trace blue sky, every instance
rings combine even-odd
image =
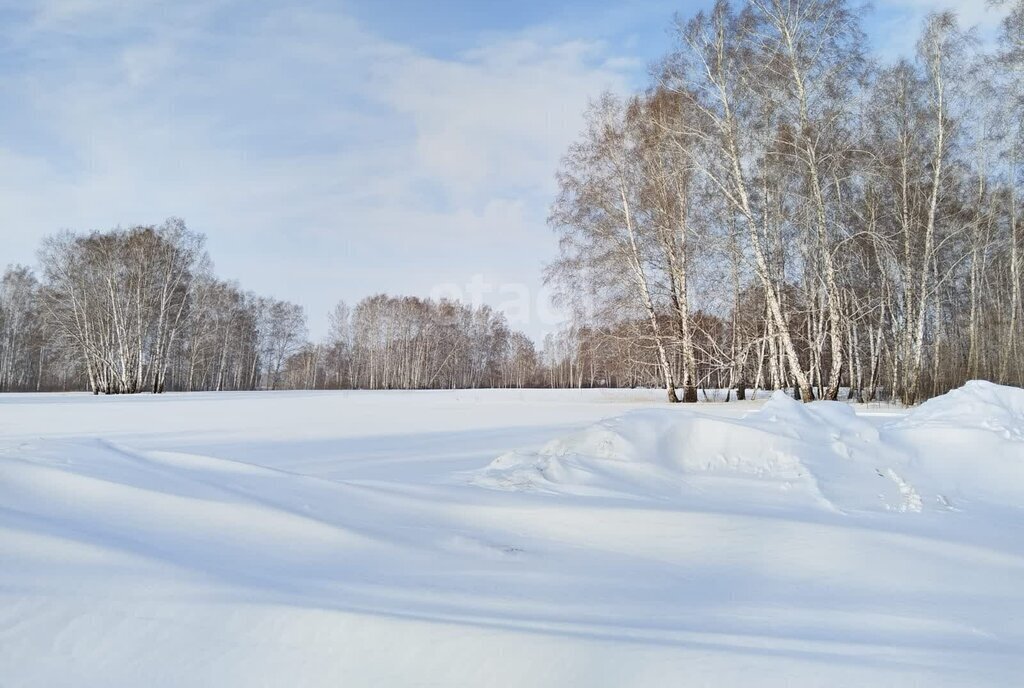
[[[327,312],[339,298],[352,302],[375,292],[460,295],[507,307],[512,323],[538,338],[555,323],[541,287],[541,267],[556,254],[555,240],[545,223],[558,158],[578,131],[586,101],[606,89],[623,92],[643,83],[648,64],[671,45],[667,30],[673,12],[688,15],[711,2],[504,1],[327,1],[203,0],[0,0],[0,262],[34,263],[39,238],[62,228],[83,230],[156,223],[175,214],[206,235],[218,274],[257,292],[306,305],[312,336],[324,334]],[[993,23],[980,0],[879,0],[867,23],[873,43],[886,56],[909,51],[924,13],[938,7],[957,7],[969,23]]]

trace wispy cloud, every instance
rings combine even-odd
[[[456,54],[440,57],[386,39],[338,9],[312,4],[283,8],[273,3],[80,0],[52,0],[34,5],[6,26],[8,50],[0,66],[0,79],[11,104],[0,115],[0,217],[6,238],[0,260],[29,261],[39,237],[62,227],[95,228],[160,220],[177,213],[207,235],[220,271],[249,287],[306,304],[318,328],[332,302],[382,290],[428,292],[434,283],[463,281],[478,272],[536,287],[545,251],[553,250],[544,222],[555,166],[568,141],[578,132],[585,102],[605,88],[623,90],[638,66],[601,41],[536,28],[488,37]]]
[[[875,0],[876,14],[871,17],[875,45],[881,56],[888,59],[912,55],[926,17],[933,12],[950,10],[956,14],[962,27],[979,29],[979,39],[986,40],[993,36],[999,24],[1008,11],[1008,7],[994,7],[986,0]]]

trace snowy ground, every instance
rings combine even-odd
[[[752,403],[668,407],[656,391],[541,391],[203,394],[100,398],[83,395],[0,395],[0,686],[830,686],[1018,686],[1024,667],[1024,392],[977,383],[909,413],[825,403],[804,407],[783,397]]]

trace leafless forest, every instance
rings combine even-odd
[[[552,220],[561,240],[561,258],[548,273],[578,317],[576,326],[556,342],[562,354],[550,365],[551,384],[598,380],[620,384],[660,382],[672,400],[695,400],[699,386],[793,388],[803,399],[836,398],[843,386],[858,398],[894,397],[910,403],[979,377],[1016,385],[1024,381],[1021,297],[1022,241],[1018,209],[1024,136],[1024,3],[1016,2],[994,43],[960,27],[954,14],[934,14],[922,28],[914,60],[882,65],[867,52],[857,8],[841,0],[753,0],[743,3],[719,2],[712,12],[677,21],[676,49],[654,69],[650,88],[624,100],[606,95],[588,113],[588,130],[564,157]]]
[[[52,236],[40,248],[38,268],[9,267],[0,282],[0,391],[91,389],[98,393],[295,388],[382,388],[663,385],[670,401],[695,401],[700,387],[731,388],[741,399],[748,388],[791,389],[804,399],[837,397],[845,387],[855,399],[895,398],[911,404],[977,377],[1020,386],[1024,380],[1024,261],[1019,206],[1024,154],[1024,0],[1016,0],[996,37],[983,36],[961,27],[953,14],[934,14],[921,29],[915,58],[886,65],[870,54],[856,7],[841,0],[752,0],[718,3],[711,12],[677,19],[674,50],[654,67],[648,88],[629,97],[599,96],[587,114],[585,131],[564,156],[551,215],[561,254],[546,272],[573,324],[546,338],[540,351],[495,310],[447,301],[380,295],[335,308],[325,341],[309,342],[302,306],[258,296],[215,277],[201,237],[175,218],[157,226]]]
[[[200,235],[189,231],[181,220],[172,219],[159,226],[83,234],[63,233],[47,239],[40,252],[40,277],[23,267],[8,268],[0,287],[2,338],[0,342],[0,390],[52,390],[85,389],[108,394],[174,390],[233,390],[299,388],[408,389],[442,387],[525,386],[534,383],[536,358],[531,340],[509,329],[503,316],[486,307],[473,308],[454,302],[380,296],[369,297],[350,309],[342,302],[331,315],[331,332],[325,343],[307,342],[306,315],[299,305],[258,296],[215,278]]]

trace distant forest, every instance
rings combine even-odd
[[[459,303],[378,295],[363,300],[351,309],[342,302],[332,311],[330,335],[321,344],[307,341],[306,316],[302,306],[256,295],[214,277],[202,236],[187,229],[183,221],[172,218],[162,225],[83,234],[61,233],[46,240],[40,252],[40,275],[24,267],[9,267],[0,282],[0,391],[89,389],[104,394],[169,391],[342,388],[401,389],[526,386],[535,383],[537,362],[533,344],[525,335],[509,330],[503,315],[485,306],[473,308]]]
[[[805,400],[837,398],[843,388],[856,400],[895,399],[911,404],[977,377],[1020,386],[1024,380],[1024,245],[1019,208],[1024,174],[1024,0],[1000,4],[1006,17],[993,41],[961,28],[952,13],[933,14],[921,28],[914,58],[886,64],[869,54],[858,8],[842,0],[722,0],[709,12],[676,20],[674,49],[653,67],[649,87],[628,97],[601,95],[587,112],[585,131],[564,155],[550,218],[561,252],[545,276],[573,321],[537,348],[527,336],[511,330],[500,312],[450,301],[379,295],[335,308],[325,341],[308,342],[305,313],[298,305],[259,296],[215,277],[201,237],[175,218],[159,226],[54,235],[40,249],[38,270],[11,266],[0,281],[0,391],[90,389],[99,393],[261,389],[410,389],[480,387],[662,386],[670,401],[695,401],[700,387],[788,389]]]

